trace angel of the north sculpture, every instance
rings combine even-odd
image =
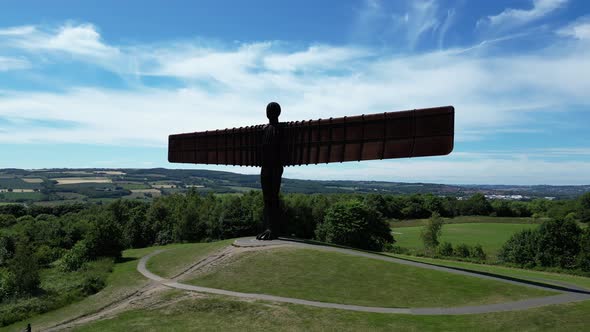
[[[454,108],[450,106],[325,119],[289,122],[278,122],[281,108],[277,102],[270,102],[266,109],[269,124],[228,129],[169,135],[168,162],[181,163],[251,166],[261,167],[261,181],[264,203],[264,221],[265,231],[256,237],[260,240],[270,240],[277,238],[280,214],[279,197],[282,173],[285,166],[296,166],[314,164],[353,161],[446,155],[452,151],[454,143]]]

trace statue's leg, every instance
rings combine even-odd
[[[267,168],[263,167],[261,171],[261,182],[263,197],[264,208],[263,213],[263,217],[264,231],[256,237],[259,240],[272,240],[274,237],[272,230],[273,222],[273,204],[272,200],[273,188],[272,184],[273,184],[272,172]]]
[[[274,239],[278,236],[280,217],[280,204],[279,197],[282,173],[283,173],[283,166],[271,169],[263,168],[261,171],[261,182],[263,194],[264,206],[264,216],[263,214],[265,231],[257,236],[257,240],[270,240]]]

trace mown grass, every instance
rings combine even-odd
[[[270,250],[244,253],[232,263],[188,281],[195,285],[252,293],[260,293],[319,301],[370,306],[395,307],[444,307],[493,303],[550,295],[554,293],[504,283],[409,266],[337,253],[306,249],[282,248]]]
[[[586,277],[550,272],[529,270],[502,266],[481,264],[448,260],[423,257],[419,257],[394,254],[389,255],[404,259],[444,266],[472,270],[477,271],[533,281],[546,283],[561,286],[568,284],[576,286],[590,290],[590,278]]]
[[[585,331],[590,325],[590,301],[572,304],[549,306],[530,310],[472,315],[438,316],[418,316],[356,312],[332,309],[325,309],[286,304],[270,304],[263,302],[249,302],[215,296],[202,299],[188,299],[155,309],[132,310],[121,314],[111,319],[95,322],[77,329],[81,331],[122,331],[126,332],[165,331],[502,331]]]
[[[498,223],[521,224],[539,224],[548,218],[537,218],[537,219],[526,217],[502,217],[480,216],[458,216],[453,218],[443,218],[446,224],[482,223]],[[427,223],[428,219],[412,219],[408,220],[399,220],[391,221],[390,224],[393,228],[422,226]]]
[[[230,245],[235,240],[226,240],[207,243],[196,243],[173,245],[168,250],[157,255],[148,260],[146,267],[153,273],[162,277],[169,278],[181,273],[186,267],[197,262],[211,252],[222,249],[222,248]]]
[[[515,233],[525,229],[532,229],[539,226],[536,224],[527,224],[521,223],[517,224],[507,223],[460,223],[458,224],[445,224],[442,229],[442,234],[438,241],[442,242],[449,242],[455,246],[464,243],[468,245],[472,245],[481,244],[487,255],[495,256],[505,242]],[[420,234],[423,227],[404,227],[400,228],[393,228],[394,236],[397,244],[394,245],[418,251],[424,248]]]

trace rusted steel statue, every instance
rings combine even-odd
[[[252,166],[261,167],[261,181],[264,200],[264,221],[266,230],[256,237],[260,240],[271,240],[278,236],[278,226],[280,217],[279,196],[283,167],[323,163],[445,155],[452,151],[454,139],[454,108],[451,106],[336,118],[279,123],[278,118],[282,110],[278,103],[270,102],[266,109],[269,124],[220,130],[169,135],[168,162],[203,164]]]

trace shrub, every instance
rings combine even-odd
[[[45,245],[40,245],[35,252],[36,257],[40,266],[47,266],[61,257],[64,252],[64,250],[60,248],[56,248]]]
[[[444,223],[444,221],[438,213],[433,213],[431,218],[429,218],[428,222],[423,228],[421,232],[421,237],[423,242],[426,249],[432,249],[438,246],[439,242],[438,238],[440,237],[442,231],[442,227]]]
[[[76,243],[70,250],[65,253],[61,259],[58,264],[61,271],[68,272],[75,271],[79,269],[89,260],[88,249],[86,241],[82,240]]]
[[[392,243],[389,243],[384,246],[383,251],[396,254],[406,254],[404,255],[410,254],[410,250],[408,248],[397,246]]]
[[[81,290],[82,294],[86,296],[94,294],[104,288],[106,284],[104,275],[97,274],[99,275],[93,274],[88,273],[84,275],[84,278],[81,284]]]
[[[15,294],[16,290],[16,281],[13,274],[10,271],[0,270],[0,303],[10,298]]]
[[[440,244],[438,248],[438,254],[442,256],[453,256],[454,251],[452,246],[451,243],[447,242],[443,242],[445,243]]]
[[[587,227],[581,237],[580,244],[580,252],[577,258],[577,265],[582,271],[590,272],[590,227]]]
[[[501,248],[498,255],[499,260],[503,262],[512,263],[522,266],[531,267],[535,265],[535,258],[538,248],[537,242],[538,234],[536,230],[523,230],[523,231],[513,234],[507,242]]]
[[[485,261],[487,257],[481,245],[480,244],[476,244],[471,251],[471,257],[477,260],[481,261]]]
[[[558,220],[552,219],[542,224],[538,229],[538,250],[536,258],[537,263],[541,266],[548,267],[558,266],[562,268],[574,268],[576,257],[580,251],[581,228],[571,219],[563,220]]]
[[[470,252],[470,247],[466,244],[462,243],[464,244],[459,244],[455,249],[454,251],[456,256],[463,258],[465,258],[470,257],[471,253]]]
[[[381,251],[386,244],[394,242],[389,226],[384,220],[380,213],[364,204],[355,200],[336,203],[327,211],[323,222],[319,224],[316,230],[316,237],[321,241],[350,246],[364,249]]]

